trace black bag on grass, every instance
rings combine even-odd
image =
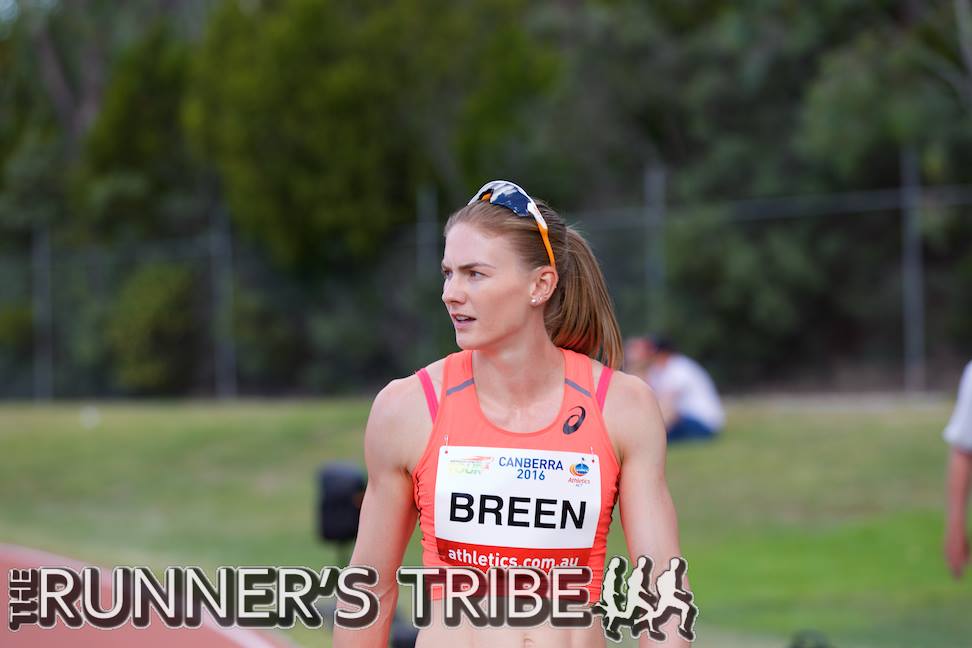
[[[365,472],[356,465],[345,463],[331,463],[323,466],[318,472],[318,533],[321,540],[337,542],[348,542],[355,540],[358,530],[360,508],[367,481]]]

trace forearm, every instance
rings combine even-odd
[[[335,626],[334,648],[350,648],[365,647],[386,648],[398,600],[399,590],[396,575],[401,562],[407,540],[415,521],[414,513],[394,505],[391,497],[381,501],[386,503],[385,510],[375,508],[380,501],[371,494],[366,493],[359,533],[351,559],[351,565],[374,568],[378,573],[378,582],[371,590],[378,599],[379,613],[374,623],[365,628],[355,629],[346,629]],[[354,605],[342,603],[340,607],[354,607]]]
[[[379,570],[379,582],[373,590],[378,599],[379,607],[378,616],[374,623],[365,628],[352,629],[348,628],[343,628],[335,624],[333,635],[333,648],[387,648],[392,624],[397,605],[398,589],[393,570],[390,574],[384,570]],[[352,604],[339,602],[338,609],[353,610],[358,609]]]
[[[661,641],[652,640],[646,633],[639,636],[639,648],[653,648],[657,647],[670,648],[682,648],[690,646],[691,642],[682,637],[678,630],[683,621],[687,621],[680,612],[676,612],[657,628],[665,634],[665,640]],[[667,569],[671,558],[682,557],[677,549],[669,551],[670,555],[665,555],[665,551],[660,552],[657,558],[652,556],[654,563],[651,578],[651,583],[657,583],[657,579],[661,573]],[[687,572],[680,581],[679,588],[685,592],[692,593]],[[636,555],[632,554],[632,559],[636,559]]]
[[[967,508],[972,470],[972,453],[953,448],[950,452],[947,483],[947,526],[951,529],[960,529],[965,532],[967,520]]]
[[[677,516],[673,501],[666,485],[662,481],[653,489],[656,494],[645,511],[648,520],[638,516],[639,522],[649,522],[652,531],[644,535],[633,533],[629,536],[628,549],[632,561],[636,561],[639,555],[647,555],[652,561],[650,581],[653,587],[657,587],[658,579],[662,574],[671,568],[671,559],[682,558],[677,528]],[[639,648],[652,648],[656,647],[677,648],[690,647],[691,643],[679,634],[678,629],[683,620],[681,614],[677,613],[657,628],[666,635],[665,641],[655,641],[645,633],[639,637]],[[679,581],[679,589],[691,593],[688,574],[686,571]]]

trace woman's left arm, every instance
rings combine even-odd
[[[666,431],[654,393],[641,379],[618,372],[612,381],[604,407],[604,418],[620,458],[621,468],[619,484],[620,514],[632,567],[642,554],[653,560],[651,583],[668,568],[672,558],[681,557],[676,512],[665,478]],[[689,646],[690,642],[677,633],[680,616],[674,615],[660,629],[667,635],[666,641],[660,643],[650,640],[646,633],[641,635],[639,646]],[[682,589],[689,590],[687,576],[681,583]]]

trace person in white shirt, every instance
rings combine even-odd
[[[639,337],[628,340],[625,350],[626,369],[643,377],[655,391],[668,431],[668,442],[711,439],[721,431],[725,424],[725,415],[715,386],[710,376],[697,362],[677,352],[668,339]]]
[[[955,578],[960,578],[969,560],[969,548],[967,526],[967,505],[970,488],[970,475],[972,475],[972,361],[965,368],[961,379],[957,401],[951,418],[944,432],[944,438],[951,447],[948,465],[946,515],[946,525],[944,551],[947,564]]]

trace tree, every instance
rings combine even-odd
[[[437,184],[452,203],[482,176],[483,161],[506,149],[520,127],[519,117],[531,98],[543,92],[548,63],[541,47],[529,41],[514,18],[523,5],[518,1],[498,0],[458,3],[401,0],[390,3],[331,0],[287,0],[246,10],[237,2],[225,2],[212,17],[196,63],[192,93],[185,115],[198,150],[219,168],[231,210],[242,231],[269,248],[279,262],[305,275],[315,275],[376,257],[392,227],[412,219],[417,187],[424,183]]]
[[[207,225],[205,172],[189,154],[180,115],[188,73],[189,46],[176,35],[168,24],[159,22],[122,54],[113,68],[98,116],[84,140],[80,157],[73,179],[73,227],[80,235],[104,241],[130,241],[167,235],[195,234]]]

